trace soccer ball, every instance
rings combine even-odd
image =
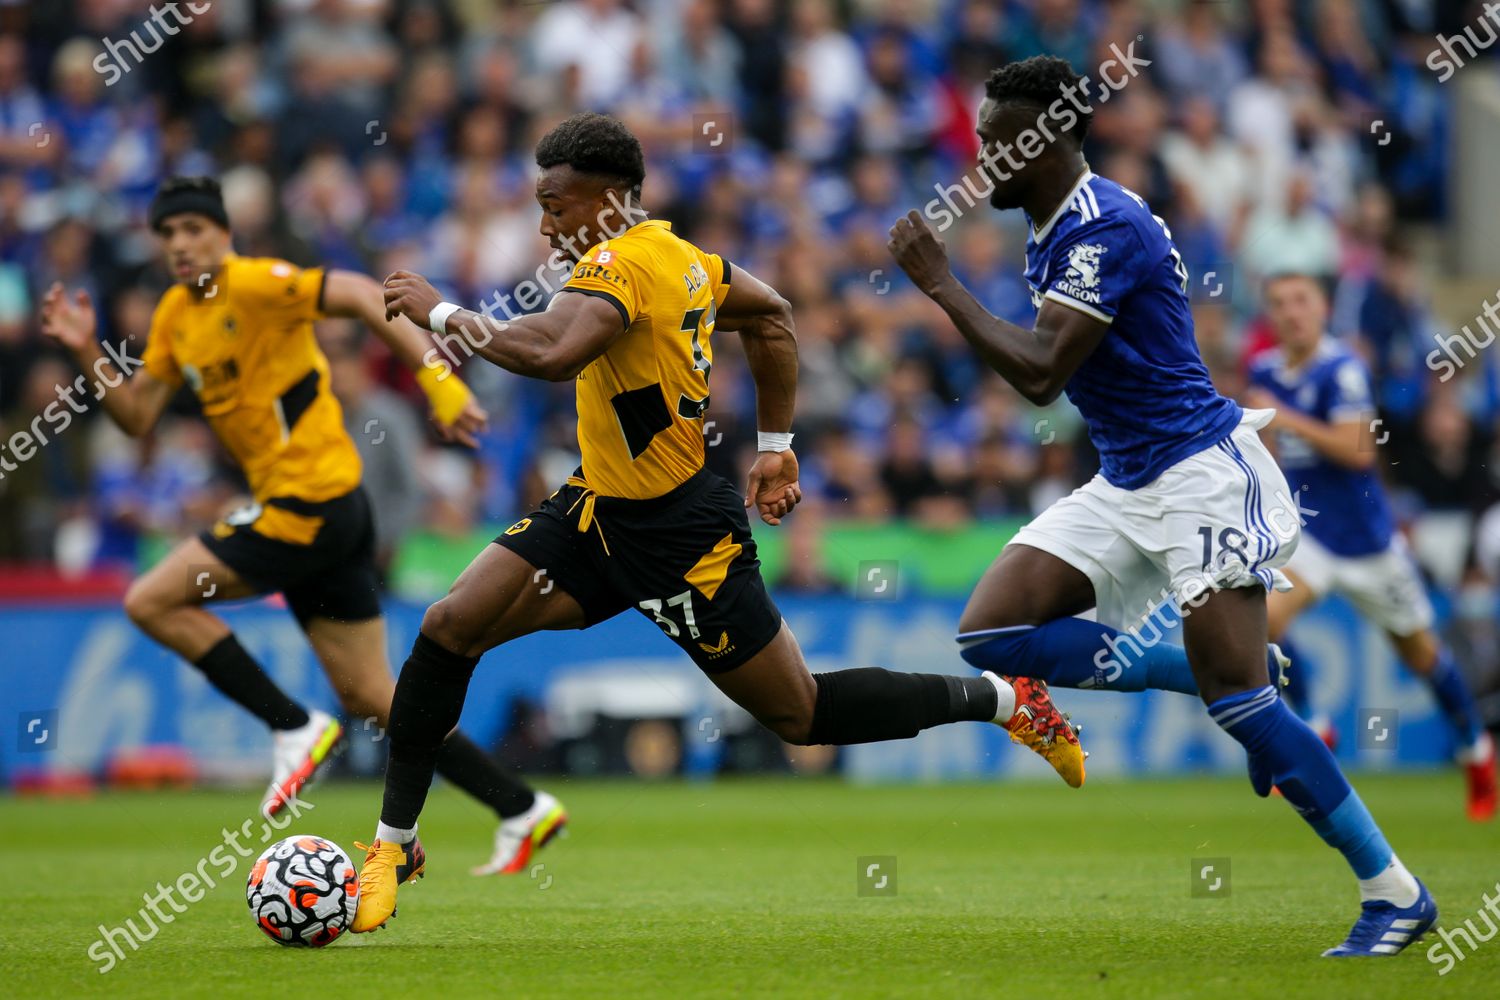
[[[267,849],[253,865],[246,885],[248,906],[259,927],[277,943],[287,946],[320,948],[334,942],[351,924],[355,913],[358,884],[353,863],[343,849],[327,839],[306,835],[286,838]]]

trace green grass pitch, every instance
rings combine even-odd
[[[387,930],[315,951],[282,949],[260,936],[242,898],[248,862],[106,974],[86,954],[99,929],[137,915],[143,894],[193,868],[254,806],[254,793],[110,794],[83,801],[0,801],[7,862],[0,968],[12,996],[403,997],[709,996],[1350,997],[1491,996],[1500,973],[1500,937],[1483,945],[1443,977],[1425,955],[1434,937],[1394,959],[1334,962],[1318,953],[1339,941],[1357,912],[1356,890],[1343,866],[1280,801],[1255,799],[1242,778],[1128,781],[1100,777],[1078,792],[1050,782],[924,787],[860,787],[827,780],[752,780],[714,783],[547,783],[572,811],[571,833],[538,855],[531,875],[475,880],[466,870],[485,859],[493,827],[487,813],[446,787],[435,792],[422,821],[429,875],[401,892],[401,910]],[[1464,820],[1457,773],[1366,776],[1356,782],[1405,861],[1431,885],[1449,925],[1471,919],[1500,879],[1500,829]],[[314,809],[287,831],[324,835],[346,846],[370,835],[379,795],[377,786],[344,784],[314,789]],[[1197,858],[1229,858],[1229,894],[1194,899],[1190,872]],[[895,894],[860,895],[860,857],[895,857]]]

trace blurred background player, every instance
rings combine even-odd
[[[82,290],[71,296],[56,282],[42,301],[43,331],[68,349],[83,370],[101,373],[114,365],[139,371],[114,372],[101,401],[109,416],[132,437],[149,434],[183,383],[195,394],[207,421],[248,480],[255,502],[175,548],[129,588],[124,608],[139,628],[192,663],[220,691],[265,722],[274,733],[273,777],[261,807],[268,816],[277,812],[326,766],[343,731],[330,714],[301,706],[279,689],[221,619],[202,605],[280,591],[300,624],[348,714],[385,727],[394,690],[379,599],[373,514],[361,481],[362,465],[330,387],[329,364],[314,339],[312,322],[323,314],[355,318],[368,325],[415,374],[431,402],[434,421],[446,437],[470,444],[487,419],[462,381],[421,365],[431,339],[404,319],[387,320],[379,284],[362,273],[301,267],[279,260],[236,256],[219,184],[209,177],[169,178],[153,200],[149,216],[176,284],[158,302],[142,361],[101,351],[91,296]],[[494,857],[475,874],[513,870],[524,863],[539,825],[551,833],[566,820],[557,800],[510,777],[479,747],[456,730],[441,747],[438,770],[501,816]]]
[[[1434,614],[1423,579],[1396,527],[1376,466],[1379,423],[1365,365],[1347,348],[1326,334],[1329,306],[1319,280],[1306,274],[1281,274],[1266,280],[1265,309],[1278,347],[1255,358],[1245,399],[1248,406],[1278,411],[1266,430],[1272,432],[1279,463],[1299,493],[1299,504],[1318,513],[1307,517],[1301,542],[1285,569],[1295,589],[1269,595],[1268,631],[1293,660],[1287,697],[1305,715],[1309,707],[1307,659],[1300,649],[1289,648],[1285,630],[1298,615],[1332,592],[1342,594],[1366,617],[1388,635],[1402,663],[1426,682],[1453,731],[1468,780],[1468,814],[1474,820],[1490,820],[1496,809],[1495,748],[1466,679],[1433,629]],[[1326,717],[1317,720],[1325,742],[1332,743],[1331,726]]]

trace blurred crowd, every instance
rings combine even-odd
[[[1488,361],[1441,385],[1422,361],[1443,329],[1427,298],[1432,262],[1421,252],[1443,232],[1450,98],[1424,63],[1438,34],[1458,34],[1479,4],[1398,0],[1252,0],[1229,3],[1123,0],[234,0],[178,5],[175,21],[134,0],[0,1],[0,438],[30,423],[73,373],[39,338],[35,303],[53,280],[90,291],[101,305],[103,336],[141,350],[165,279],[143,214],[157,183],[170,174],[213,173],[222,179],[238,252],[384,274],[401,266],[427,275],[453,300],[480,307],[536,275],[547,259],[532,193],[534,140],[564,115],[585,107],[617,114],[639,134],[649,159],[644,204],[683,235],[771,282],[794,304],[803,372],[796,439],[807,493],[826,519],[913,519],[937,527],[1032,514],[1092,474],[1097,463],[1067,403],[1037,411],[981,366],[940,312],[907,283],[884,250],[888,226],[909,209],[937,205],[975,163],[974,115],[988,72],[1009,60],[1050,52],[1096,80],[1113,44],[1151,63],[1098,110],[1087,152],[1093,169],[1138,191],[1169,224],[1191,272],[1200,343],[1222,390],[1239,392],[1247,358],[1268,341],[1256,304],[1260,275],[1293,267],[1323,276],[1335,299],[1334,333],[1358,344],[1375,372],[1393,480],[1408,518],[1451,511],[1470,519],[1496,499],[1489,467],[1500,400]],[[571,386],[529,382],[476,362],[462,370],[494,417],[479,454],[439,447],[423,423],[419,392],[368,334],[350,323],[321,324],[350,428],[366,458],[388,548],[416,528],[452,535],[511,520],[576,465]],[[130,442],[100,418],[81,421],[0,482],[0,558],[83,565],[136,560],[143,540],[210,522],[242,488],[184,398],[152,438]],[[993,313],[1024,325],[1034,315],[1022,272],[1024,219],[978,205],[943,232],[956,272]],[[710,465],[737,479],[754,434],[753,389],[733,336],[716,337],[707,438]]]

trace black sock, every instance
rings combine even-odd
[[[261,667],[242,646],[234,635],[230,633],[193,664],[216,689],[258,717],[274,730],[289,730],[305,725],[310,721],[307,711],[281,691]]]
[[[923,729],[952,722],[993,720],[998,707],[998,695],[993,685],[983,677],[899,673],[880,668],[860,668],[815,675],[817,698],[809,740],[812,744],[846,745],[915,737]]]
[[[447,650],[420,633],[399,676],[392,702],[388,732],[390,740],[381,822],[397,829],[413,829],[423,807],[444,742],[457,725],[465,699],[467,688],[478,658],[463,657]]]
[[[531,808],[535,801],[535,794],[529,786],[503,769],[494,758],[461,732],[455,732],[443,745],[436,760],[436,772],[491,808],[503,819],[519,815]]]

